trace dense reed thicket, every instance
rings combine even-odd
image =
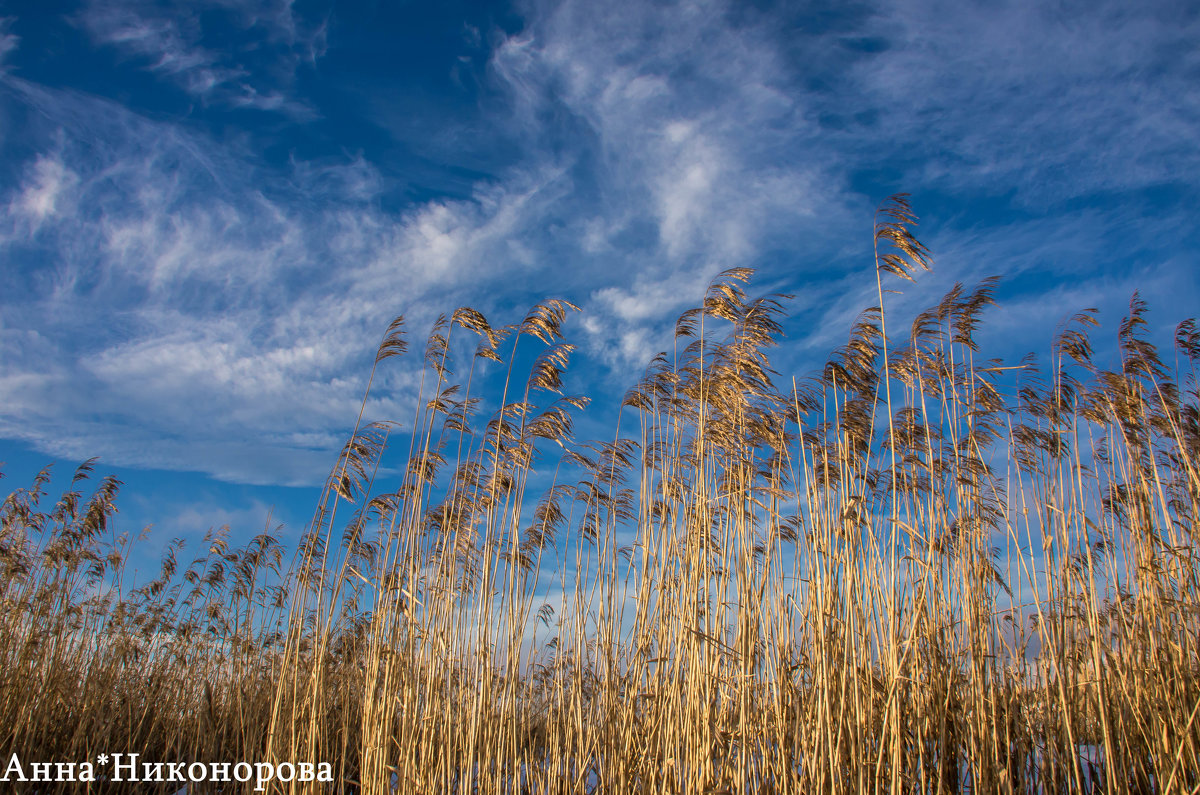
[[[132,544],[108,531],[118,484],[110,478],[85,499],[88,464],[53,508],[42,508],[46,476],[10,495],[0,510],[0,755],[31,760],[84,760],[107,748],[161,761],[329,761],[337,782],[311,791],[433,793],[1193,792],[1200,788],[1200,576],[1194,535],[1200,510],[1200,416],[1196,374],[1200,335],[1191,320],[1178,326],[1171,356],[1149,344],[1146,306],[1136,297],[1118,331],[1119,359],[1110,370],[1093,361],[1088,311],[1063,324],[1044,366],[983,360],[974,338],[994,285],[955,289],[901,332],[884,312],[885,281],[929,265],[904,196],[882,206],[876,226],[878,306],[866,309],[820,373],[802,380],[772,372],[767,354],[780,340],[785,296],[749,297],[749,270],[726,271],[676,324],[675,348],[656,357],[625,399],[610,439],[586,444],[573,438],[573,418],[589,401],[560,393],[571,347],[561,335],[570,304],[546,300],[515,325],[497,327],[465,307],[437,323],[423,350],[422,392],[402,437],[410,448],[400,477],[378,475],[391,423],[359,424],[341,454],[290,565],[270,534],[234,549],[222,533],[181,573],[173,549],[156,580],[130,588],[123,573]],[[397,319],[378,351],[375,367],[404,366],[407,341]],[[498,394],[479,394],[477,364],[508,374]],[[477,351],[457,379],[450,358],[465,337]],[[132,791],[136,786],[97,782],[92,790]],[[229,793],[252,785],[197,785]]]

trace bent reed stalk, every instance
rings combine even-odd
[[[1047,369],[982,360],[974,337],[996,282],[955,289],[913,321],[906,340],[885,333],[884,279],[930,265],[905,196],[892,197],[876,217],[877,306],[866,309],[819,374],[800,380],[772,372],[767,353],[781,338],[785,295],[748,296],[749,269],[727,270],[676,324],[674,350],[658,355],[624,399],[611,440],[576,442],[572,418],[589,400],[561,393],[571,350],[561,331],[572,304],[542,301],[519,323],[498,328],[467,307],[439,320],[428,340],[406,464],[396,484],[377,478],[392,423],[358,424],[336,463],[291,566],[269,532],[234,550],[222,530],[180,575],[174,544],[154,581],[131,587],[124,573],[133,540],[109,531],[119,482],[107,477],[89,500],[77,489],[93,472],[89,461],[53,509],[41,511],[48,471],[0,507],[0,754],[34,760],[84,760],[107,748],[162,761],[330,762],[336,783],[271,782],[276,791],[411,793],[1195,792],[1200,785],[1200,576],[1194,535],[1200,510],[1200,334],[1192,320],[1179,325],[1169,364],[1147,339],[1147,307],[1136,295],[1118,331],[1120,367],[1106,371],[1092,359],[1093,309],[1071,318],[1056,335]],[[481,362],[506,373],[493,414],[481,418]],[[407,350],[401,318],[388,328],[371,372]],[[477,347],[462,381],[450,369],[459,334]],[[162,791],[159,785],[95,782],[92,791]],[[207,783],[195,791],[252,791],[253,784]]]

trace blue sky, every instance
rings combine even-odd
[[[1196,212],[1200,184],[1200,7],[1184,2],[597,3],[575,2],[501,4],[210,0],[0,2],[0,454],[9,490],[53,460],[64,473],[92,455],[127,482],[120,505],[122,530],[153,523],[160,541],[228,523],[247,536],[262,529],[269,509],[296,534],[312,512],[316,489],[353,424],[379,335],[398,313],[419,341],[437,315],[469,304],[498,324],[517,320],[533,301],[555,295],[580,305],[567,334],[579,346],[570,386],[595,398],[579,432],[610,436],[619,397],[716,273],[733,265],[757,268],[756,290],[793,292],[787,344],[772,361],[782,373],[804,375],[843,339],[856,312],[875,301],[870,247],[873,208],[891,192],[910,192],[936,269],[894,299],[896,312],[932,304],[953,284],[1001,275],[1000,306],[985,316],[984,353],[1013,357],[1047,350],[1057,322],[1086,306],[1101,308],[1100,356],[1110,353],[1116,325],[1135,288],[1149,301],[1159,340],[1200,306]],[[418,376],[415,360],[385,369],[367,415],[407,420]]]

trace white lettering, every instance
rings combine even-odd
[[[114,768],[114,775],[112,780],[115,782],[130,781],[139,781],[137,774],[137,760],[140,754],[127,754],[115,753],[112,755]],[[128,772],[129,778],[123,779],[122,774],[123,770]],[[123,762],[125,757],[128,757],[129,762]]]
[[[10,776],[14,774],[18,777],[14,779],[23,782],[28,780],[25,775],[22,766],[16,753],[13,753],[8,766],[5,771],[4,776],[1,780],[6,782],[10,780]]]
[[[274,766],[270,763],[260,762],[255,764],[257,778],[256,783],[255,791],[261,791],[265,789],[264,784],[270,781],[274,776]],[[266,772],[264,776],[264,768]]]

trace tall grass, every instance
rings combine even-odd
[[[1166,360],[1148,341],[1147,308],[1136,295],[1118,331],[1120,366],[1108,371],[1092,359],[1090,310],[1062,325],[1044,368],[983,359],[974,338],[995,283],[953,290],[900,333],[885,311],[886,280],[929,266],[904,196],[882,206],[875,230],[878,305],[865,310],[819,374],[801,380],[772,371],[768,353],[781,339],[785,296],[750,297],[748,269],[726,271],[677,323],[673,349],[657,356],[625,397],[610,439],[584,444],[573,437],[573,417],[589,400],[561,393],[571,347],[561,334],[570,303],[542,301],[521,322],[499,328],[466,307],[437,322],[423,349],[422,384],[399,477],[379,477],[391,423],[358,424],[335,465],[291,564],[268,533],[235,550],[220,533],[181,575],[173,547],[157,579],[131,588],[123,572],[133,542],[108,530],[118,483],[107,478],[89,499],[74,490],[43,511],[45,472],[0,508],[0,755],[82,761],[103,750],[138,752],[151,761],[330,761],[339,791],[433,793],[1063,792],[1193,792],[1200,789],[1200,586],[1194,535],[1200,510],[1200,405],[1195,372],[1200,336],[1191,320],[1180,325]],[[374,367],[408,352],[402,320],[388,328]],[[465,342],[476,350],[458,379],[450,359]],[[481,395],[482,362],[507,376]]]

